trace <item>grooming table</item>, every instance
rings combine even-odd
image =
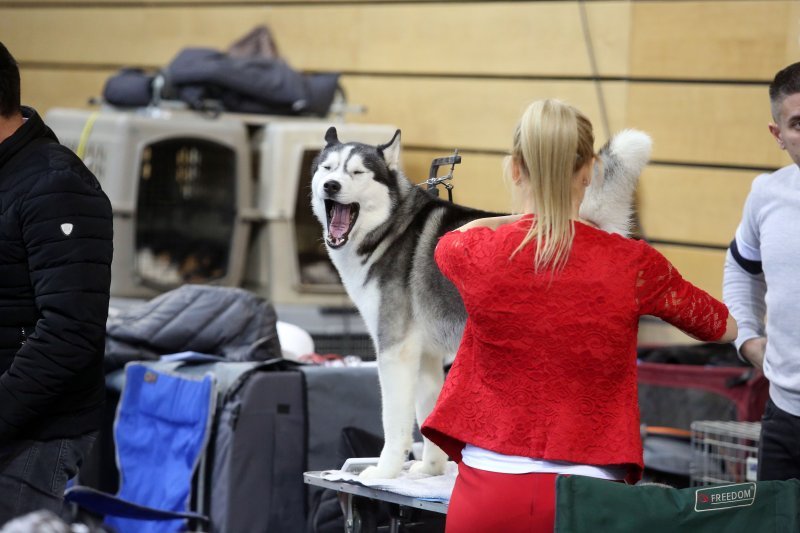
[[[304,472],[303,478],[306,484],[333,490],[338,493],[345,519],[345,532],[350,533],[365,533],[377,531],[377,502],[381,501],[390,504],[390,520],[389,529],[390,533],[398,533],[401,527],[421,518],[419,512],[446,515],[448,506],[447,502],[429,500],[408,496],[378,488],[374,488],[359,484],[340,480],[335,481],[323,479],[321,471]],[[440,531],[444,531],[444,516],[437,516],[435,520],[441,523]]]

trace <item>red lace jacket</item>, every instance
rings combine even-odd
[[[434,256],[442,272],[456,285],[469,313],[459,351],[433,411],[422,426],[422,433],[442,448],[453,460],[460,461],[465,442],[502,454],[594,465],[627,465],[629,483],[640,479],[643,466],[638,412],[636,350],[639,316],[655,315],[702,340],[718,340],[726,330],[727,308],[705,292],[686,282],[663,256],[646,243],[610,234],[576,221],[573,245],[567,265],[559,274],[533,272],[533,242],[509,259],[530,226],[531,215],[496,229],[480,228],[445,234],[439,242]]]

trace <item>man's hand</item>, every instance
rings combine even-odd
[[[763,371],[763,364],[767,341],[766,337],[755,337],[744,342],[740,348],[740,352],[756,369]]]

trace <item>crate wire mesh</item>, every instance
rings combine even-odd
[[[691,423],[691,436],[692,458],[690,468],[690,480],[692,486],[701,486],[718,483],[736,483],[755,480],[747,477],[748,465],[757,460],[757,454],[761,424],[757,422],[717,421],[696,421]]]
[[[356,355],[365,360],[376,360],[374,345],[368,334],[346,333],[333,335],[327,334],[311,334],[314,342],[315,352],[321,354]]]

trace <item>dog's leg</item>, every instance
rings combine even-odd
[[[422,356],[416,393],[416,408],[417,420],[420,427],[434,407],[444,382],[443,357],[425,352]],[[440,475],[444,473],[447,456],[441,449],[426,438],[423,438],[424,444],[422,461],[414,463],[411,468],[411,472],[418,472],[430,475]]]
[[[364,470],[359,476],[368,479],[397,477],[405,462],[412,443],[414,423],[414,392],[420,367],[421,351],[419,342],[414,335],[408,335],[403,342],[379,353],[378,364],[382,401],[382,418],[385,442],[377,466],[372,466]]]

